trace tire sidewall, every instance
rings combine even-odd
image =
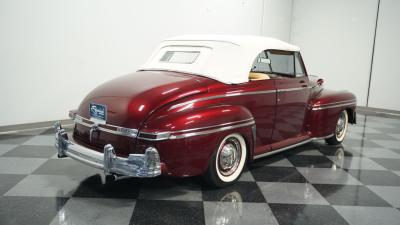
[[[247,148],[245,140],[239,133],[233,133],[224,137],[224,138],[219,144],[217,149],[213,154],[209,163],[209,167],[205,178],[207,182],[208,183],[214,186],[219,187],[223,187],[231,184],[235,182],[240,176],[242,172],[247,159]],[[232,137],[237,138],[240,144],[241,148],[241,158],[239,164],[239,165],[236,170],[232,175],[228,176],[224,176],[220,173],[219,172],[217,162],[218,164],[218,155],[222,148],[221,148],[224,143],[227,139]]]
[[[340,115],[338,119],[338,121],[340,117],[343,112],[345,116],[345,125],[344,130],[341,137],[338,138],[336,132],[336,126],[335,129],[335,135],[334,135],[337,141],[340,143],[343,141],[346,135],[348,126],[348,114],[346,110],[343,110]]]
[[[345,115],[345,128],[343,133],[341,137],[339,138],[337,138],[336,130],[337,122],[336,123],[335,129],[332,136],[329,138],[325,139],[326,143],[330,145],[338,145],[342,143],[346,135],[349,123],[348,120],[348,114],[346,110],[342,110],[344,111],[341,111],[337,120],[338,121],[342,113],[346,114]]]

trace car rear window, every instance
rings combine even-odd
[[[160,59],[160,62],[174,63],[191,64],[195,62],[200,53],[199,51],[166,51]]]

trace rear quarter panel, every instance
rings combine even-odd
[[[139,152],[143,152],[147,147],[152,146],[156,148],[160,155],[160,159],[164,164],[163,172],[172,176],[189,176],[200,175],[206,171],[210,157],[214,153],[225,136],[232,133],[239,133],[245,138],[248,151],[251,154],[253,147],[253,135],[250,123],[254,120],[251,114],[246,108],[240,106],[226,105],[212,105],[212,106],[197,108],[171,113],[167,113],[163,110],[158,111],[150,117],[140,131],[142,133],[153,133],[158,131],[169,132],[176,136],[184,134],[188,137],[181,138],[162,140],[157,141],[140,138],[137,139],[136,148]],[[226,127],[243,124],[243,126],[231,129],[198,135],[199,132],[204,132],[216,130],[222,127]],[[239,121],[239,123],[232,124],[233,121]]]

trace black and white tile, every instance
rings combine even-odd
[[[209,187],[197,177],[189,178],[176,178],[162,177],[151,179],[121,178],[111,184],[105,184],[102,172],[67,158],[58,160],[54,146],[54,133],[52,129],[42,130],[38,129],[14,134],[0,135],[0,224],[28,224],[51,225],[64,224],[207,224],[274,224],[350,224],[354,225],[377,224],[400,224],[400,120],[380,117],[359,115],[358,119],[359,123],[349,127],[348,135],[341,146],[329,146],[319,140],[276,155],[257,160],[248,166],[237,183],[228,187],[219,189]]]

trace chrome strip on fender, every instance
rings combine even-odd
[[[177,139],[194,136],[208,134],[241,127],[251,125],[255,123],[253,118],[236,121],[209,126],[176,131],[166,132],[153,132],[155,133],[140,132],[138,135],[138,130],[110,125],[105,125],[93,123],[87,123],[86,121],[91,121],[85,118],[78,115],[74,115],[74,122],[90,128],[97,127],[98,130],[118,135],[121,135],[135,138],[136,137],[140,139],[154,141],[164,140],[169,139]],[[107,129],[107,128],[101,126],[107,126],[115,128],[116,130]],[[150,138],[143,137],[143,135],[155,136]],[[215,128],[211,130],[204,130],[212,128]],[[203,130],[205,131],[198,131]]]
[[[238,128],[255,124],[253,117],[249,119],[243,120],[226,123],[210,126],[205,127],[182,130],[177,131],[152,133],[140,132],[138,136],[138,139],[140,139],[152,141],[157,141],[171,139],[179,139],[189,137],[214,133],[232,129]],[[148,138],[141,136],[143,135],[147,135],[154,136],[153,138]],[[204,130],[205,129],[209,129],[209,130]],[[210,129],[211,128],[215,128],[214,129]],[[199,131],[199,130],[203,130],[203,131]]]
[[[267,90],[269,91],[264,91],[246,92],[228,93],[221,95],[212,96],[196,99],[180,103],[176,104],[171,106],[168,110],[169,111],[176,108],[186,105],[198,102],[203,101],[221,98],[227,97],[240,96],[259,94],[276,93],[276,90]]]
[[[201,135],[209,134],[223,131],[233,129],[242,127],[247,126],[253,125],[254,123],[254,121],[242,124],[227,126],[226,126],[219,128],[210,130],[194,132],[184,134],[176,135],[172,135],[168,138],[171,139],[178,139],[190,137]]]
[[[343,103],[356,102],[356,100],[352,99],[351,100],[347,100],[334,102],[322,104],[315,104],[315,106],[325,106],[339,104]]]
[[[224,123],[216,125],[202,127],[196,128],[187,129],[183,130],[173,131],[173,133],[178,133],[194,131],[199,130],[205,129],[218,127],[230,125],[237,124],[237,123],[252,122],[254,123],[254,119],[252,118],[248,118],[250,119],[247,119],[231,122]]]
[[[196,99],[185,102],[179,103],[171,106],[168,110],[169,111],[176,108],[186,105],[198,102],[203,101],[221,98],[227,97],[251,95],[260,94],[277,93],[293,91],[297,91],[307,89],[313,88],[310,86],[306,86],[308,87],[290,88],[284,89],[270,90],[262,91],[246,92],[228,93],[221,95],[212,96]]]
[[[313,106],[312,110],[319,110],[333,108],[347,106],[351,105],[355,105],[356,103],[356,101],[352,100],[350,101],[346,101],[330,103],[321,105]]]

